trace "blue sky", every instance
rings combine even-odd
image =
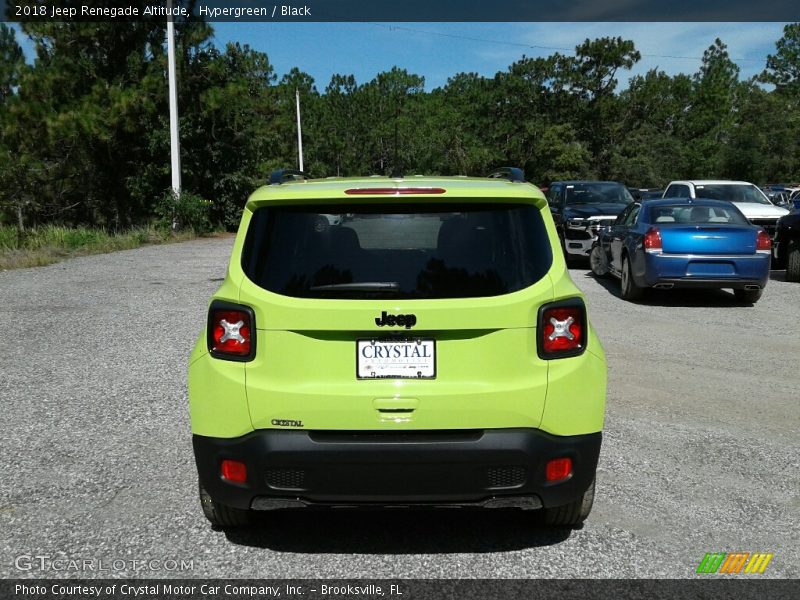
[[[295,66],[313,76],[320,91],[324,90],[333,74],[353,74],[360,84],[395,65],[425,77],[427,90],[444,85],[448,77],[459,72],[475,72],[489,77],[504,69],[524,54],[528,56],[547,56],[559,48],[563,54],[588,37],[619,36],[634,41],[643,58],[629,74],[619,73],[623,88],[630,75],[642,73],[656,67],[669,73],[694,73],[698,68],[704,50],[719,36],[728,46],[730,55],[740,67],[742,79],[757,74],[763,69],[767,54],[775,52],[775,43],[782,35],[783,23],[388,23],[221,23],[215,23],[215,42],[221,46],[230,41],[237,41],[267,53],[279,77]],[[29,57],[32,49],[26,40],[21,40]]]
[[[731,57],[737,60],[743,79],[758,73],[764,68],[767,54],[775,52],[775,43],[782,35],[783,23],[590,23],[220,23],[215,23],[216,43],[239,41],[267,53],[279,76],[295,66],[313,76],[321,92],[334,74],[353,74],[360,84],[395,65],[425,77],[427,90],[444,85],[448,77],[459,72],[476,72],[490,77],[522,56],[546,56],[555,51],[530,46],[571,49],[585,39],[618,35],[634,41],[637,48],[644,56],[631,74],[643,73],[656,66],[670,74],[695,72],[699,67],[703,51],[719,36],[728,46]],[[621,84],[628,76],[621,74]]]

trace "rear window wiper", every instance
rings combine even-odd
[[[345,291],[399,291],[399,282],[356,282],[354,283],[346,283],[322,285],[318,286],[313,286],[309,288],[312,291],[334,291],[338,290]]]

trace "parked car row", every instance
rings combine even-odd
[[[201,506],[210,523],[221,528],[247,525],[255,511],[329,507],[451,506],[539,510],[544,524],[578,527],[589,516],[595,493],[595,476],[601,445],[607,380],[605,354],[588,317],[584,296],[571,280],[558,249],[570,260],[589,257],[594,275],[619,277],[624,299],[638,299],[647,288],[698,287],[732,288],[739,301],[756,303],[768,281],[775,232],[776,260],[785,260],[795,274],[800,264],[798,212],[777,221],[787,211],[773,206],[758,188],[745,182],[677,181],[656,200],[609,181],[556,181],[547,189],[547,201],[518,168],[503,168],[486,177],[375,177],[314,180],[295,170],[276,171],[247,201],[224,282],[211,298],[206,323],[191,354],[188,375],[188,394]]]
[[[762,190],[749,182],[718,180],[678,180],[672,182],[657,196],[659,190],[626,188],[622,183],[606,181],[558,181],[550,184],[547,195],[567,263],[588,257],[591,269],[597,277],[613,276],[619,278],[623,299],[640,299],[647,288],[667,289],[688,287],[732,289],[738,301],[750,304],[758,301],[769,279],[770,267],[786,268],[786,281],[800,281],[800,215],[773,204]]]
[[[761,189],[771,202],[777,206],[781,206],[790,209],[796,206],[795,202],[800,202],[800,184],[768,184],[761,187]]]

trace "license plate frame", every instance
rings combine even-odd
[[[436,340],[432,338],[420,337],[412,338],[362,338],[356,339],[355,351],[356,357],[355,363],[356,379],[363,380],[398,379],[423,380],[431,380],[437,377],[437,355]],[[406,360],[406,366],[397,362],[391,363],[394,369],[389,368],[383,370],[392,371],[380,375],[378,370],[367,370],[371,365],[362,365],[362,354],[360,349],[366,345],[372,346],[376,344],[385,345],[389,344],[410,347],[418,346],[431,348],[431,354],[429,363],[422,362],[423,368],[412,374],[413,360],[400,358],[402,360]],[[369,357],[363,360],[368,361]]]

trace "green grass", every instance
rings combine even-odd
[[[84,227],[72,228],[49,225],[27,230],[20,236],[16,227],[0,226],[0,270],[48,265],[72,257],[131,249],[150,244],[157,244],[183,241],[197,237],[193,232],[184,232],[176,233],[153,227],[137,228],[117,233],[111,233],[103,229],[93,229]]]

